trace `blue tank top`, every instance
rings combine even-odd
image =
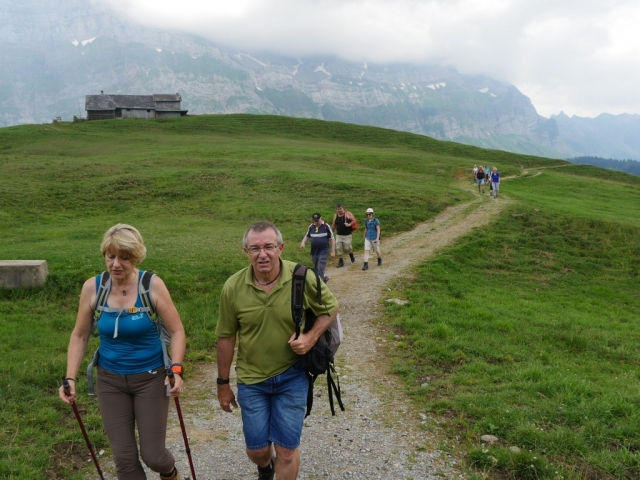
[[[122,375],[130,375],[164,367],[161,342],[156,325],[152,322],[146,313],[138,313],[132,314],[125,311],[119,314],[103,312],[98,322],[98,329],[100,338],[99,357],[99,364],[107,370]],[[137,307],[143,307],[141,298],[138,293],[135,305]],[[96,288],[99,288],[100,276],[96,276]],[[117,320],[117,337],[113,338]],[[140,271],[139,278],[144,272]]]

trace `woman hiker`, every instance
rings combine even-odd
[[[147,478],[139,459],[135,431],[137,426],[142,461],[152,470],[159,473],[162,480],[179,480],[174,457],[165,445],[170,395],[177,396],[184,391],[182,363],[186,346],[185,332],[178,312],[163,281],[157,276],[152,277],[150,288],[151,301],[164,326],[171,336],[171,370],[175,373],[173,386],[168,387],[169,379],[165,374],[162,342],[157,325],[145,314],[136,309],[144,307],[138,285],[144,272],[136,267],[146,257],[146,248],[138,230],[127,224],[116,224],[105,233],[101,249],[111,281],[111,287],[97,325],[100,340],[97,388],[100,411],[113,454],[119,480],[141,480]],[[59,399],[68,404],[76,400],[76,378],[93,328],[94,316],[101,279],[100,275],[86,280],[81,292],[76,323],[68,346],[66,375],[69,386],[69,395],[65,394],[64,386],[59,389]]]

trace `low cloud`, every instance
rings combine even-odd
[[[563,111],[570,115],[595,116],[601,113],[640,113],[640,97],[637,92],[640,75],[640,43],[635,32],[640,21],[640,3],[629,0],[613,0],[601,2],[542,0],[535,2],[524,0],[438,0],[428,1],[406,0],[244,0],[222,1],[183,0],[179,2],[164,0],[94,0],[111,5],[123,15],[146,25],[199,35],[221,44],[233,46],[239,50],[266,51],[292,56],[335,55],[348,60],[388,63],[404,62],[416,64],[439,63],[452,66],[463,73],[485,74],[513,84],[531,98],[539,113],[546,116]]]

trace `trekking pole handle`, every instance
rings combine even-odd
[[[63,376],[62,379],[62,384],[64,392],[66,396],[70,396],[70,385],[66,377]]]
[[[166,368],[166,374],[169,379],[170,385],[172,387],[174,386],[175,382],[175,380],[174,373],[170,367],[168,368]]]

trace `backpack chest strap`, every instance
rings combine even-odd
[[[134,306],[125,308],[117,307],[111,307],[97,306],[96,308],[97,312],[116,313],[120,314],[125,313],[135,314],[136,313],[148,313],[152,311],[152,307],[138,307]]]

